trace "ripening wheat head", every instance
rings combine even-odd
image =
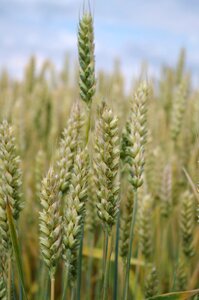
[[[180,224],[182,239],[182,243],[184,254],[188,257],[189,257],[193,256],[195,251],[194,250],[193,242],[195,217],[194,204],[194,198],[192,194],[188,191],[187,191],[182,195],[181,212]]]
[[[144,198],[140,207],[139,224],[139,243],[141,251],[146,260],[150,259],[150,258],[152,254],[152,220],[151,216],[152,210],[152,200],[150,195],[146,195]]]
[[[139,87],[133,98],[132,109],[129,122],[130,127],[128,131],[128,137],[127,135],[128,142],[126,151],[128,158],[130,173],[130,182],[134,188],[139,188],[143,183],[143,170],[145,161],[144,158],[144,148],[146,143],[147,133],[147,129],[146,125],[147,119],[147,103],[149,91],[148,86],[144,83],[139,86]]]
[[[60,215],[60,206],[59,187],[58,176],[55,174],[52,168],[48,171],[47,175],[42,182],[41,193],[40,197],[41,199],[41,204],[42,210],[40,213],[40,225],[39,223],[40,231],[40,246],[43,259],[47,266],[49,271],[50,277],[54,277],[58,260],[60,255],[62,238],[62,229],[61,225],[62,223],[62,219]]]
[[[98,201],[97,206],[98,214],[103,224],[110,234],[111,229],[115,222],[118,211],[118,207],[119,205],[118,201],[119,185],[118,175],[119,167],[119,160],[120,156],[118,126],[118,119],[113,115],[112,111],[104,102],[99,110],[97,126],[95,136],[96,137],[95,144],[94,164],[95,180],[96,184]]]
[[[84,120],[83,115],[81,111],[80,106],[77,102],[73,107],[71,113],[69,120],[68,119],[67,125],[63,132],[59,147],[59,150],[57,162],[57,166],[59,177],[60,190],[63,194],[67,192],[69,189],[72,173],[74,163],[75,155],[76,155],[78,146],[81,142],[82,137],[81,136],[82,132],[82,128],[84,124]]]
[[[183,118],[186,106],[186,85],[185,83],[181,83],[178,88],[175,94],[174,102],[173,106],[171,122],[171,136],[174,141],[176,141],[180,133],[183,121]]]
[[[145,296],[147,299],[156,295],[157,295],[158,291],[158,277],[157,272],[155,267],[153,267],[149,272],[146,279],[145,286]]]
[[[0,125],[0,183],[0,233],[2,240],[3,247],[7,250],[9,250],[11,246],[6,210],[6,205],[7,201],[10,206],[14,220],[17,221],[20,213],[23,207],[22,197],[21,192],[21,187],[22,183],[21,179],[20,160],[18,154],[17,155],[16,141],[14,136],[13,127],[9,125],[6,121],[2,121],[4,122]]]
[[[160,197],[161,202],[160,203],[160,209],[161,214],[164,218],[168,218],[170,214],[172,203],[172,170],[171,165],[166,165],[163,171],[162,180],[161,192]]]
[[[79,149],[75,157],[74,165],[69,192],[66,196],[66,204],[64,208],[63,239],[63,257],[65,264],[68,269],[71,280],[71,283],[74,283],[77,275],[77,258],[81,235],[85,217],[85,205],[87,198],[87,187],[88,165],[88,153],[87,148],[83,149]]]

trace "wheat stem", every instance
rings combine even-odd
[[[118,296],[118,269],[119,253],[119,247],[120,231],[120,210],[118,213],[116,224],[116,233],[115,250],[115,254],[114,271],[114,284],[113,299],[116,300],[117,300]]]
[[[51,300],[55,300],[55,279],[53,276],[51,279]]]
[[[104,257],[104,269],[105,267],[104,274],[103,282],[102,299],[105,300],[106,300],[108,295],[108,291],[109,273],[110,260],[111,252],[111,236],[109,235],[107,229],[104,234],[105,234],[105,245],[104,252],[105,250]]]
[[[130,233],[129,247],[128,252],[126,266],[125,280],[124,287],[123,300],[127,300],[128,298],[128,294],[129,280],[130,264],[132,252],[132,247],[134,235],[134,231],[136,219],[137,210],[138,202],[137,189],[134,189],[134,202],[132,218],[131,222]]]

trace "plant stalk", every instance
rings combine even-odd
[[[125,279],[124,286],[123,300],[127,300],[128,298],[129,279],[130,268],[130,264],[132,252],[132,247],[134,236],[134,232],[136,220],[137,209],[138,203],[137,189],[134,189],[134,202],[132,218],[131,222],[130,231],[130,235],[129,246],[127,258],[126,267]]]
[[[102,298],[103,300],[107,300],[108,291],[109,273],[110,260],[111,254],[111,246],[112,242],[110,237],[106,229],[105,234],[105,253],[104,257],[105,261],[105,270],[103,282],[103,294]]]
[[[55,300],[55,278],[53,277],[51,277],[51,300]]]
[[[113,299],[116,300],[117,300],[118,296],[118,268],[119,252],[119,236],[120,220],[120,212],[119,210],[117,217],[116,229],[116,233],[115,250],[115,254],[114,271],[114,282],[113,295]]]
[[[63,287],[62,300],[65,300],[66,298],[68,286],[68,279],[69,275],[70,261],[66,267],[65,266],[66,272],[64,274],[64,283]]]

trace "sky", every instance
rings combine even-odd
[[[90,0],[92,10],[94,15],[96,50],[96,59],[97,69],[104,69],[110,71],[116,58],[120,59],[123,72],[127,78],[140,73],[140,63],[147,60],[151,74],[157,74],[162,64],[172,65],[176,63],[180,49],[185,46],[187,53],[187,68],[192,70],[196,79],[199,73],[199,0],[97,0]],[[39,65],[47,58],[52,59],[59,69],[63,62],[65,53],[70,52],[72,61],[77,59],[77,35],[78,20],[83,8],[83,0],[0,0],[0,70],[6,68],[16,77],[22,76],[24,66],[31,54],[35,54]]]

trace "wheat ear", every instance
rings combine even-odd
[[[84,223],[85,215],[85,205],[87,198],[87,185],[88,163],[88,152],[86,147],[84,150],[80,149],[75,157],[74,165],[69,193],[66,197],[66,203],[64,211],[63,241],[63,258],[69,275],[68,276],[70,279],[71,285],[74,285],[75,280],[77,276],[77,259],[80,242],[82,231],[82,227]]]
[[[78,147],[81,142],[82,136],[81,138],[83,123],[84,125],[84,119],[79,103],[76,103],[73,107],[71,113],[69,120],[68,119],[67,125],[63,132],[59,147],[58,153],[57,166],[57,172],[59,176],[59,183],[60,187],[59,188],[63,195],[67,193],[69,189],[70,184],[74,165],[74,162]]]
[[[94,46],[94,36],[93,21],[91,13],[84,13],[82,17],[79,22],[78,39],[79,64],[80,68],[79,73],[79,78],[80,96],[83,101],[90,107],[93,97],[95,93],[95,69]]]
[[[58,261],[60,256],[62,237],[62,229],[61,225],[62,223],[62,219],[60,215],[60,204],[59,187],[58,176],[54,172],[53,168],[50,168],[48,172],[46,177],[42,181],[41,195],[40,195],[42,211],[40,213],[40,225],[39,223],[40,231],[40,245],[42,257],[48,268],[51,279],[54,279],[56,269]]]

